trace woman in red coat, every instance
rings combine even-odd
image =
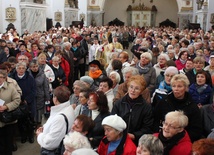
[[[188,54],[187,50],[189,49],[184,48],[183,51],[181,51],[179,55],[178,60],[175,61],[176,66],[178,70],[180,70],[184,68],[187,60]]]
[[[129,136],[128,136],[126,131],[124,131],[126,128],[126,124],[124,120],[120,117],[116,115],[110,115],[112,116],[107,116],[107,117],[103,119],[102,124],[104,126],[105,134],[106,135],[102,140],[98,148],[98,154],[101,155],[136,155],[136,147]]]
[[[192,145],[191,141],[188,134],[184,129],[188,124],[188,117],[181,111],[174,111],[167,113],[165,117],[165,121],[163,123],[163,127],[160,133],[153,134],[156,136],[160,139],[164,147],[164,155],[191,155]]]

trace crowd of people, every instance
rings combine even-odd
[[[181,30],[169,27],[153,28],[142,28],[123,26],[106,26],[94,27],[85,27],[53,28],[45,32],[37,31],[30,34],[27,30],[20,36],[14,29],[0,35],[0,113],[4,111],[12,111],[22,104],[28,104],[29,113],[26,117],[20,118],[16,121],[8,123],[0,122],[0,155],[11,155],[17,148],[15,139],[14,128],[19,131],[21,143],[33,142],[36,133],[38,143],[41,147],[41,155],[76,155],[80,154],[119,155],[185,155],[194,154],[198,155],[213,154],[214,140],[214,104],[213,100],[214,82],[214,25],[208,33],[200,29],[193,30],[185,29]],[[48,118],[44,125],[42,120],[44,116]]]

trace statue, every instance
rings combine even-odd
[[[78,0],[74,0],[75,8],[78,8]]]

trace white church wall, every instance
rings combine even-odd
[[[157,10],[156,22],[156,26],[158,26],[160,22],[161,22],[167,19],[167,18],[177,24],[178,22],[178,18],[177,14],[178,10],[178,6],[176,0],[153,0],[153,4],[152,2],[151,4],[149,0],[147,2],[143,1],[145,6],[150,7],[150,8],[154,5],[155,5],[158,11]],[[116,17],[127,24],[127,14],[126,10],[128,6],[129,5],[133,5],[131,0],[106,0],[104,10],[104,24],[106,24],[110,21],[116,18]],[[135,5],[138,5],[140,0],[135,0]]]

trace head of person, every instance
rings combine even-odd
[[[145,66],[149,64],[152,60],[152,55],[148,52],[143,53],[141,55],[140,64],[141,66]]]
[[[186,47],[185,49],[181,49],[181,53],[180,51],[178,58],[182,60],[186,61],[188,57],[188,49]]]
[[[79,132],[84,135],[86,135],[91,132],[91,131],[94,127],[95,125],[93,120],[89,117],[85,115],[78,115],[75,120],[71,128],[71,131],[74,131]]]
[[[132,62],[133,60],[134,64],[137,64],[140,60],[141,58],[140,57],[142,53],[138,52],[134,52],[136,53],[132,53],[134,54],[133,57]]]
[[[69,51],[70,51],[71,45],[71,43],[69,42],[64,42],[63,45],[63,49]]]
[[[39,70],[39,65],[37,60],[33,59],[29,64],[29,69],[33,72],[38,72]]]
[[[102,126],[104,127],[105,135],[108,141],[112,142],[113,141],[119,140],[123,135],[123,131],[125,130],[127,126],[124,120],[119,116],[115,114],[116,115],[111,115],[104,118],[102,122]]]
[[[167,84],[170,85],[170,82],[173,76],[177,74],[178,74],[178,69],[177,68],[173,66],[170,66],[165,70],[164,75],[164,79]]]
[[[87,91],[89,87],[87,86],[85,82],[78,80],[76,80],[73,84],[73,91],[75,96],[79,96],[80,91]]]
[[[121,61],[117,59],[113,59],[111,65],[112,65],[112,69],[115,70],[122,70],[122,62]]]
[[[154,135],[150,134],[145,134],[139,139],[138,146],[136,151],[136,155],[163,155],[163,150],[164,150],[162,142],[156,137]]]
[[[202,57],[196,57],[196,59],[195,57],[193,61],[194,65],[194,68],[196,71],[197,72],[203,69],[205,65],[205,59]]]
[[[154,47],[153,49],[152,47],[152,53],[154,57],[157,57],[159,55],[160,51],[158,47]]]
[[[58,67],[60,62],[60,58],[58,56],[54,56],[52,59],[52,65],[56,67]]]
[[[172,59],[175,57],[175,50],[171,49],[170,50],[169,49],[167,53],[169,58]]]
[[[2,70],[0,70],[0,86],[3,85],[3,84],[6,80],[7,74],[8,73]]]
[[[92,149],[84,148],[80,148],[82,149],[78,149],[72,152],[71,155],[87,155],[85,154],[92,155],[98,155],[98,153],[97,153]]]
[[[113,87],[120,83],[121,79],[119,73],[115,71],[111,71],[113,72],[110,72],[109,77],[111,79],[113,83]]]
[[[64,139],[63,142],[65,149],[65,150],[63,154],[64,155],[71,155],[71,153],[75,150],[82,148],[91,148],[90,142],[88,141],[87,137],[78,132],[74,131],[75,132],[69,132],[67,135],[66,134]]]
[[[90,62],[89,65],[89,71],[94,72],[100,69],[101,65],[99,61],[98,60],[94,60]]]
[[[32,43],[31,46],[31,50],[33,51],[37,51],[38,49],[38,44],[36,43]]]
[[[54,88],[53,97],[53,101],[54,105],[58,105],[66,102],[69,101],[69,100],[71,93],[69,89],[65,86],[58,86],[55,90]]]
[[[192,69],[194,65],[193,62],[194,61],[190,58],[188,58],[185,65],[185,69],[188,71]]]
[[[122,71],[124,81],[128,81],[130,77],[131,77],[135,75],[139,75],[139,70],[137,68],[133,67],[125,67]]]
[[[10,53],[9,49],[6,45],[4,48],[4,53],[5,51],[6,55],[9,55]]]
[[[209,61],[210,67],[214,67],[214,55],[211,55],[209,59]]]
[[[202,70],[200,72],[199,70],[196,74],[196,84],[200,86],[204,86],[202,85],[207,84],[208,76],[209,73],[205,72],[207,71]]]
[[[168,55],[164,53],[160,54],[158,57],[158,61],[159,65],[167,66],[166,65],[167,61],[169,61],[170,60]]]
[[[197,50],[196,51],[196,56],[199,57],[203,57],[204,55],[204,54],[203,50],[199,49]]]
[[[108,103],[106,95],[101,91],[97,91],[95,92],[91,92],[89,95],[88,105],[88,109],[93,110],[98,110],[99,112],[105,114],[103,113],[108,113],[109,107],[108,108]]]
[[[129,60],[129,56],[127,52],[125,51],[124,51],[120,53],[119,56],[119,60],[123,63],[127,62]]]
[[[147,85],[145,80],[143,76],[139,75],[135,75],[135,76],[130,77],[127,84],[128,88],[128,94],[131,99],[135,99],[139,97],[144,90],[145,90]]]
[[[8,72],[9,74],[11,69],[8,67],[12,66],[10,64],[9,62],[5,62],[2,64],[0,64],[0,71],[1,71],[5,72],[8,77]],[[9,65],[10,65],[10,66],[9,66]]]
[[[52,45],[48,45],[47,48],[48,52],[53,53],[54,51],[54,46]]]
[[[193,155],[209,155],[214,154],[214,150],[213,148],[214,144],[214,140],[213,139],[209,139],[208,137],[208,139],[204,138],[205,139],[201,139],[199,140],[194,142],[192,146],[192,151]]]
[[[162,128],[163,136],[168,139],[169,139],[173,137],[179,133],[181,133],[188,124],[188,117],[183,113],[185,112],[179,111],[174,111],[167,113],[165,117],[165,121],[163,121],[163,130]]]
[[[93,85],[94,81],[93,78],[92,78],[89,76],[82,76],[81,78],[80,76],[80,81],[82,81],[86,83],[89,88]]]
[[[40,53],[38,56],[38,61],[39,65],[45,65],[46,64],[46,60],[47,58],[45,53]]]
[[[11,69],[14,69],[16,65],[17,61],[18,62],[16,58],[13,56],[11,57],[9,57],[7,61],[11,64]]]
[[[27,66],[29,63],[29,58],[25,55],[21,55],[19,56],[18,57],[18,62],[25,62]]]
[[[188,48],[189,54],[192,54],[190,55],[194,54],[195,50],[193,45],[189,45]]]
[[[19,46],[19,50],[22,52],[26,52],[27,46],[26,44],[20,44]]]
[[[99,85],[99,91],[101,91],[105,93],[110,90],[113,86],[113,82],[109,77],[105,77],[101,79]]]
[[[189,83],[189,81],[186,75],[182,74],[176,74],[176,76],[175,74],[171,80],[171,85],[173,93],[175,98],[179,99],[183,99],[185,96],[185,92],[188,91]]]
[[[88,91],[82,90],[84,91],[80,91],[79,96],[79,101],[82,105],[86,105],[88,101],[89,97],[89,91]]]
[[[18,76],[23,76],[25,74],[27,67],[25,62],[20,62],[16,64],[16,71]]]

